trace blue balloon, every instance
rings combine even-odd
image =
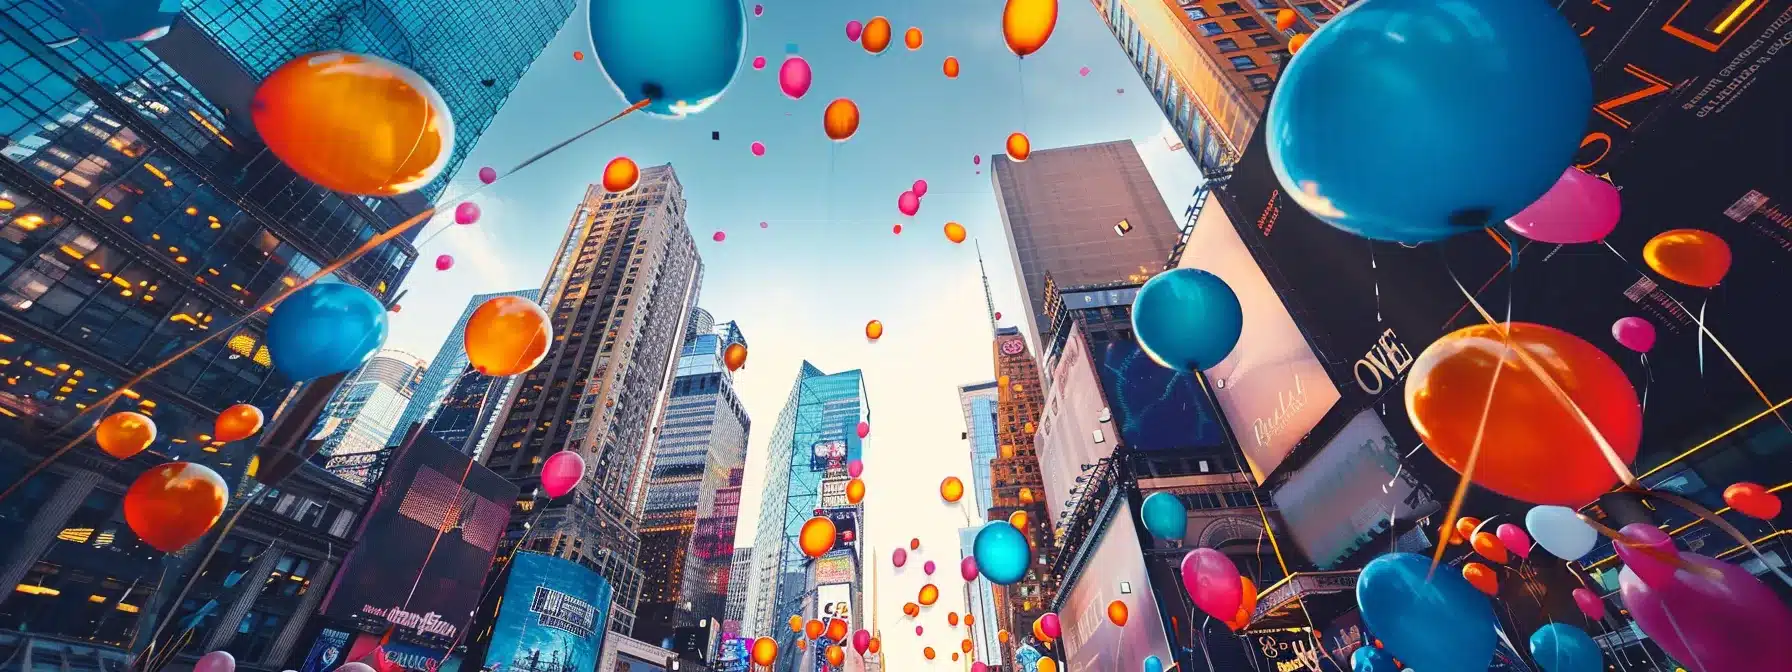
[[[1565,624],[1553,623],[1539,629],[1531,636],[1529,644],[1533,657],[1546,672],[1599,672],[1605,668],[1603,655],[1599,646],[1582,630]]]
[[[1032,559],[1031,551],[1023,534],[1006,521],[994,521],[983,526],[974,539],[973,552],[980,573],[996,585],[1011,585],[1023,578]]]
[[[1409,667],[1425,672],[1485,672],[1490,664],[1496,647],[1496,620],[1488,599],[1458,574],[1445,567],[1430,576],[1430,559],[1407,552],[1378,556],[1361,571],[1356,589],[1359,607],[1367,629],[1383,642],[1388,652]],[[1515,2],[1532,0],[1500,0]]]
[[[1243,327],[1241,303],[1233,290],[1219,277],[1206,271],[1190,268],[1180,268],[1154,276],[1138,291],[1132,309],[1132,324],[1139,343],[1148,356],[1164,367],[1179,371],[1194,372],[1216,366],[1230,353],[1238,341]]]
[[[1156,655],[1147,656],[1143,661],[1142,666],[1143,672],[1163,672],[1164,668],[1162,661]]]
[[[1538,199],[1557,181],[1578,150],[1592,104],[1591,76],[1577,33],[1550,3],[1540,0],[1368,0],[1351,5],[1318,30],[1284,69],[1269,106],[1266,131],[1269,159],[1289,197],[1317,217],[1342,230],[1373,240],[1416,243],[1438,240],[1502,222]]]
[[[1187,509],[1180,499],[1168,492],[1161,491],[1152,494],[1143,501],[1141,508],[1141,516],[1146,527],[1153,536],[1166,540],[1182,540],[1186,534],[1187,524]]]
[[[590,0],[588,20],[594,53],[614,87],[630,104],[645,99],[652,101],[643,110],[654,114],[677,117],[702,111],[720,97],[739,69],[745,49],[746,9],[740,0]]]
[[[1352,672],[1397,672],[1398,667],[1393,658],[1383,650],[1369,646],[1362,646],[1353,653],[1351,659],[1351,666]]]
[[[58,0],[62,10],[57,18],[85,37],[107,42],[146,42],[165,36],[181,11],[181,0]]]
[[[295,381],[303,381],[352,370],[366,362],[386,340],[388,328],[387,308],[365,290],[349,284],[320,282],[297,292],[277,305],[269,320],[265,344],[276,369]]]

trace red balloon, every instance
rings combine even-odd
[[[1778,516],[1782,508],[1782,503],[1778,496],[1759,484],[1747,482],[1739,482],[1728,487],[1724,492],[1724,500],[1733,509],[1748,516],[1763,520],[1770,520]]]
[[[204,536],[221,516],[229,497],[229,489],[222,477],[206,466],[184,462],[169,462],[150,469],[139,476],[126,493],[123,506],[127,525],[147,544],[164,552],[175,552]]]

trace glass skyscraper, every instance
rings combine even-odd
[[[1001,660],[1002,646],[999,639],[1000,624],[997,614],[994,586],[987,578],[979,575],[974,584],[966,588],[963,608],[965,615],[975,615],[975,624],[967,628],[974,647],[974,659],[989,661]],[[981,526],[960,528],[961,557],[972,557],[976,534],[981,530]]]
[[[978,520],[984,520],[993,503],[994,486],[991,477],[991,462],[999,456],[997,441],[997,406],[1000,393],[994,380],[970,385],[960,386],[959,393],[966,423],[965,437],[970,447],[976,510]]]
[[[412,424],[429,420],[469,366],[464,340],[465,329],[475,310],[490,299],[506,296],[518,296],[534,302],[538,295],[537,289],[527,289],[478,295],[472,298],[428,366],[395,426],[390,445],[397,445]],[[450,441],[456,447],[462,444]]]
[[[326,407],[312,437],[323,439],[323,445],[312,461],[352,483],[370,487],[377,477],[403,410],[414,394],[423,362],[413,355],[395,350],[382,350],[347,378]]]

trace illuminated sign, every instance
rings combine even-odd
[[[542,670],[541,664],[550,660],[564,666],[552,670],[589,670],[595,667],[603,643],[613,592],[610,583],[595,572],[569,560],[531,552],[520,552],[513,558],[505,581],[503,596],[483,658],[483,670],[490,672]]]
[[[854,580],[852,560],[849,554],[843,553],[833,553],[816,560],[813,566],[814,580],[816,584],[850,583]]]
[[[828,478],[822,480],[820,484],[820,505],[824,508],[830,508],[845,507],[850,505],[846,493],[847,484],[851,480],[847,478]]]
[[[1374,407],[1360,412],[1308,463],[1304,465],[1271,494],[1297,544],[1318,567],[1327,570],[1397,520],[1413,521],[1435,512],[1439,507],[1429,492],[1419,484],[1413,473],[1401,467],[1403,452]]]
[[[852,599],[852,588],[850,584],[837,584],[821,585],[817,586],[817,604],[815,618],[841,620],[847,622],[849,626],[854,625]]]

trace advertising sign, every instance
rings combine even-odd
[[[853,619],[852,588],[851,584],[832,584],[817,586],[817,596],[816,619],[826,619],[843,620],[851,626],[856,624]]]
[[[1398,520],[1413,521],[1431,514],[1440,508],[1435,499],[1401,463],[1403,452],[1374,407],[1361,411],[1327,443],[1314,458],[1295,472],[1271,495],[1297,544],[1320,569],[1327,570]]]
[[[1068,659],[1066,672],[1110,672],[1116,670],[1141,670],[1146,657],[1155,655],[1162,661],[1173,661],[1147,571],[1139,538],[1130,515],[1112,516],[1106,525],[1095,551],[1059,611]],[[1116,600],[1125,602],[1136,625],[1117,629],[1106,618],[1107,605]]]
[[[853,567],[850,553],[842,552],[834,552],[816,560],[813,566],[815,584],[849,583],[853,582]]]
[[[1205,270],[1224,280],[1251,310],[1245,312],[1241,337],[1231,354],[1214,367],[1204,372],[1245,456],[1253,476],[1260,485],[1341,398],[1329,376],[1222,207],[1215,202],[1216,193],[1210,192],[1192,231],[1178,267]]]
[[[349,641],[353,633],[332,628],[324,628],[318,636],[298,672],[327,672],[348,661],[346,655]]]
[[[1067,509],[1077,477],[1083,474],[1082,465],[1092,465],[1112,454],[1116,442],[1108,434],[1112,428],[1100,421],[1106,406],[1082,328],[1073,321],[1064,326],[1070,331],[1052,371],[1051,384],[1035,437],[1035,449],[1040,465],[1046,508],[1054,525],[1059,522],[1061,513]]]
[[[836,528],[836,548],[851,548],[855,546],[858,539],[858,529],[859,509],[854,507],[818,510],[816,515],[825,515],[833,522]]]
[[[483,672],[587,672],[595,667],[602,648],[613,594],[612,586],[600,575],[574,562],[538,553],[519,552],[511,563],[501,603],[484,656]]]
[[[1103,341],[1104,333],[1089,334],[1091,350],[1095,353],[1098,371],[1114,425],[1127,445],[1135,450],[1149,451],[1218,446],[1225,442],[1224,433],[1195,375],[1166,368],[1149,358],[1130,336]]]
[[[1316,641],[1310,632],[1302,630],[1293,632],[1266,632],[1252,636],[1252,647],[1261,658],[1269,663],[1269,668],[1281,672],[1344,672],[1349,669],[1347,660],[1339,661],[1328,656],[1326,650]]]
[[[846,488],[850,478],[828,478],[822,480],[820,484],[820,507],[827,508],[847,507],[851,505],[846,495]]]
[[[362,541],[350,552],[324,600],[323,615],[353,621],[374,631],[396,626],[401,634],[439,641],[453,641],[466,626],[480,596],[480,590],[519,488],[432,435],[420,433],[410,445],[401,447],[381,481],[355,538]]]
[[[818,471],[826,471],[832,468],[842,467],[847,463],[848,447],[847,442],[843,440],[824,440],[812,443],[811,458],[811,469]]]
[[[369,664],[378,672],[456,672],[459,668],[460,659],[456,656],[447,656],[445,650],[409,643],[394,639],[381,646],[379,634],[359,633],[353,639],[344,662],[354,661]]]
[[[717,672],[747,672],[752,664],[750,657],[750,640],[737,637],[729,637],[723,639],[715,668]]]

